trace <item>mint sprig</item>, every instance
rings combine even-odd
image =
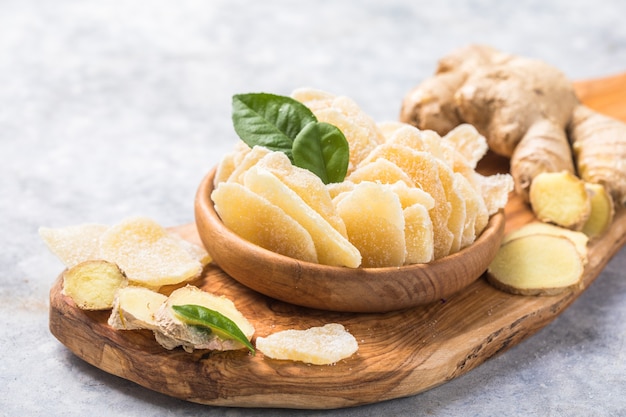
[[[289,97],[265,93],[234,94],[232,102],[232,119],[236,134],[249,146],[262,146],[274,151],[284,152],[295,166],[309,170],[318,176],[325,184],[344,181],[349,161],[349,145],[343,133],[335,126],[317,120],[314,114],[303,104]]]

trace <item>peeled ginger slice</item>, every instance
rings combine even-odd
[[[552,295],[560,293],[568,289],[576,287],[580,284],[584,268],[584,263],[574,243],[569,239],[562,236],[546,234],[531,234],[511,240],[501,246],[496,256],[488,268],[488,280],[495,287],[507,292],[524,295]]]
[[[523,236],[534,234],[551,234],[565,237],[569,239],[574,243],[576,248],[585,263],[587,260],[587,245],[590,238],[582,232],[574,231],[566,228],[551,224],[538,221],[534,222],[528,223],[517,229],[505,235],[502,241],[502,244]]]
[[[297,330],[291,329],[277,332],[265,337],[256,337],[256,348],[266,356],[273,359],[299,361],[316,365],[329,365],[351,356],[358,351],[358,344],[355,338],[341,324],[333,323],[318,327],[314,327],[304,330]]]
[[[70,297],[79,308],[85,310],[104,310],[112,307],[117,290],[127,285],[127,279],[123,272],[114,264],[109,262],[98,260],[89,260],[78,264],[66,270],[63,275],[63,288],[62,293]]]
[[[131,217],[111,227],[103,233],[100,239],[100,258],[117,264],[124,272],[130,281],[149,287],[157,287],[176,284],[195,278],[200,275],[203,267],[202,263],[196,258],[180,243],[180,239],[169,234],[162,226],[150,219],[141,217]]]
[[[611,224],[615,213],[614,210],[614,203],[611,195],[605,187],[601,184],[585,183],[585,187],[590,195],[591,211],[590,215],[581,231],[591,238],[594,238],[603,234]]]

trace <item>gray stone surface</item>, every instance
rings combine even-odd
[[[48,291],[62,267],[41,243],[36,230],[41,225],[56,227],[87,222],[113,223],[132,214],[147,215],[169,226],[193,221],[192,203],[196,187],[203,175],[230,149],[235,139],[230,120],[230,97],[236,93],[261,90],[284,94],[299,86],[311,86],[350,96],[378,121],[396,119],[402,95],[433,71],[437,58],[453,48],[471,43],[487,43],[507,51],[543,59],[563,69],[573,79],[598,77],[626,70],[626,3],[620,0],[493,1],[346,1],[317,0],[308,2],[219,0],[207,1],[82,1],[0,0],[0,340],[0,416],[193,416],[376,416],[380,415],[477,416],[626,416],[626,252],[622,250],[595,283],[558,319],[531,338],[462,377],[420,395],[357,408],[328,411],[258,410],[206,407],[166,397],[95,369],[75,357],[47,331]]]

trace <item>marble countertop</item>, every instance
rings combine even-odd
[[[164,396],[103,372],[74,357],[48,330],[48,293],[63,265],[46,249],[36,233],[39,226],[57,227],[88,222],[111,224],[131,215],[147,215],[167,226],[192,222],[194,192],[203,175],[232,147],[235,138],[230,119],[230,97],[236,93],[262,90],[286,95],[295,87],[310,86],[349,96],[378,121],[396,119],[403,94],[433,71],[437,59],[451,49],[471,43],[486,43],[507,51],[542,59],[562,69],[572,79],[594,78],[626,71],[626,2],[619,0],[575,0],[502,2],[493,0],[475,1],[317,1],[313,2],[218,0],[210,1],[74,1],[8,0],[0,2],[0,329],[0,416],[142,416],[379,416],[494,416],[624,416],[626,407],[626,249],[618,253],[591,287],[552,323],[527,340],[455,380],[416,396],[360,407],[327,411],[257,410],[201,406]]]

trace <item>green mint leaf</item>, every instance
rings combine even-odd
[[[336,126],[322,122],[310,123],[303,128],[294,140],[292,150],[294,164],[299,167],[307,169],[317,175],[325,184],[339,182],[343,181],[347,172],[349,161],[349,145],[344,135]]]
[[[234,322],[222,314],[218,312],[199,305],[189,304],[184,305],[176,305],[172,307],[177,316],[184,322],[189,325],[195,326],[208,329],[223,339],[228,339],[235,340],[241,343],[249,349],[254,354],[256,351],[248,339]]]
[[[232,118],[235,131],[246,144],[251,147],[257,145],[262,146],[274,151],[283,151],[292,160],[292,147],[293,141],[301,130],[308,124],[317,120],[311,111],[303,104],[289,97],[264,93],[234,94],[232,101]]]

